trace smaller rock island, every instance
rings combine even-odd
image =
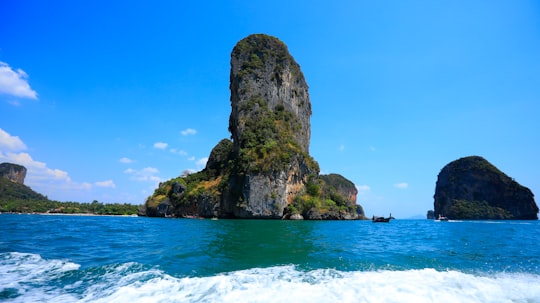
[[[479,156],[469,156],[454,161],[446,165],[439,173],[434,196],[434,217],[442,215],[452,219],[468,219],[475,220],[490,219],[537,220],[539,209],[529,188],[523,186],[505,174],[485,159]]]

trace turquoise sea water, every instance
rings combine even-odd
[[[428,220],[395,220],[387,224],[367,221],[288,221],[166,219],[131,217],[104,217],[0,214],[0,302],[347,302],[540,302],[540,221],[481,221],[439,222]]]

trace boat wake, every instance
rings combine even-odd
[[[35,254],[13,253],[2,253],[0,257],[0,301],[5,302],[209,302],[540,302],[540,275],[523,273],[470,274],[457,271],[437,271],[433,269],[394,271],[340,271],[332,269],[322,269],[303,271],[292,265],[250,269],[201,277],[175,277],[155,268],[149,268],[137,263],[128,263],[83,269],[77,264],[64,260],[46,260]]]

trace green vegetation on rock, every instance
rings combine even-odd
[[[46,196],[40,194],[34,191],[29,187],[25,185],[19,183],[13,182],[5,178],[0,177],[0,200],[4,201],[13,200],[48,200]]]
[[[263,34],[254,34],[238,42],[232,52],[232,56],[240,57],[247,56],[244,59],[238,76],[243,77],[250,75],[259,76],[265,67],[265,62],[274,61],[279,64],[273,65],[275,73],[278,73],[282,71],[283,65],[287,60],[289,63],[294,61],[289,53],[286,45],[277,38]],[[301,74],[298,64],[293,64],[291,72],[296,76]]]
[[[269,109],[265,100],[260,97],[252,97],[241,109],[244,111],[251,111],[251,115],[247,115],[244,122],[245,128],[240,139],[240,146],[238,162],[240,163],[242,171],[246,173],[268,172],[273,171],[287,170],[292,160],[295,155],[301,155],[307,162],[311,170],[315,171],[319,171],[318,165],[308,154],[303,151],[293,137],[293,133],[299,130],[300,126],[293,113],[285,109],[284,104],[278,104],[274,110]]]
[[[467,219],[471,220],[480,219],[494,219],[498,220],[507,219],[512,219],[512,214],[500,207],[491,206],[487,201],[478,201],[458,200],[454,200],[449,210],[449,213],[452,218]]]
[[[297,196],[292,204],[288,206],[287,210],[290,215],[299,214],[307,218],[312,217],[322,219],[341,219],[345,218],[352,213],[356,213],[357,204],[351,203],[351,199],[345,196],[346,191],[355,196],[357,191],[353,183],[341,176],[336,174],[329,175],[323,175],[319,176],[311,175],[308,180],[305,186],[305,192]]]

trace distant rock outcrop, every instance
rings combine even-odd
[[[10,163],[0,163],[0,202],[5,201],[34,200],[44,201],[48,200],[47,197],[40,194],[34,191],[28,186],[24,185],[24,181],[27,169],[23,166]],[[0,211],[2,211],[1,206]]]
[[[459,159],[448,164],[439,172],[434,198],[434,216],[442,215],[452,219],[513,219],[536,220],[539,209],[534,200],[534,196],[532,192],[509,177],[483,158],[478,156],[472,156]]]
[[[285,44],[276,38],[261,34],[249,36],[238,42],[231,54],[230,91],[231,112],[228,125],[233,140],[223,139],[211,151],[206,167],[203,171],[164,182],[145,203],[146,208],[140,212],[149,215],[166,216],[168,212],[177,217],[205,217],[323,219],[356,219],[364,216],[357,213],[356,200],[357,191],[353,183],[339,175],[319,176],[319,165],[309,154],[311,105],[307,85],[300,67],[289,53]]]
[[[26,176],[27,169],[23,166],[17,164],[9,163],[1,163],[0,166],[0,176],[1,178],[5,178],[13,182],[20,184],[24,184],[24,180]]]

